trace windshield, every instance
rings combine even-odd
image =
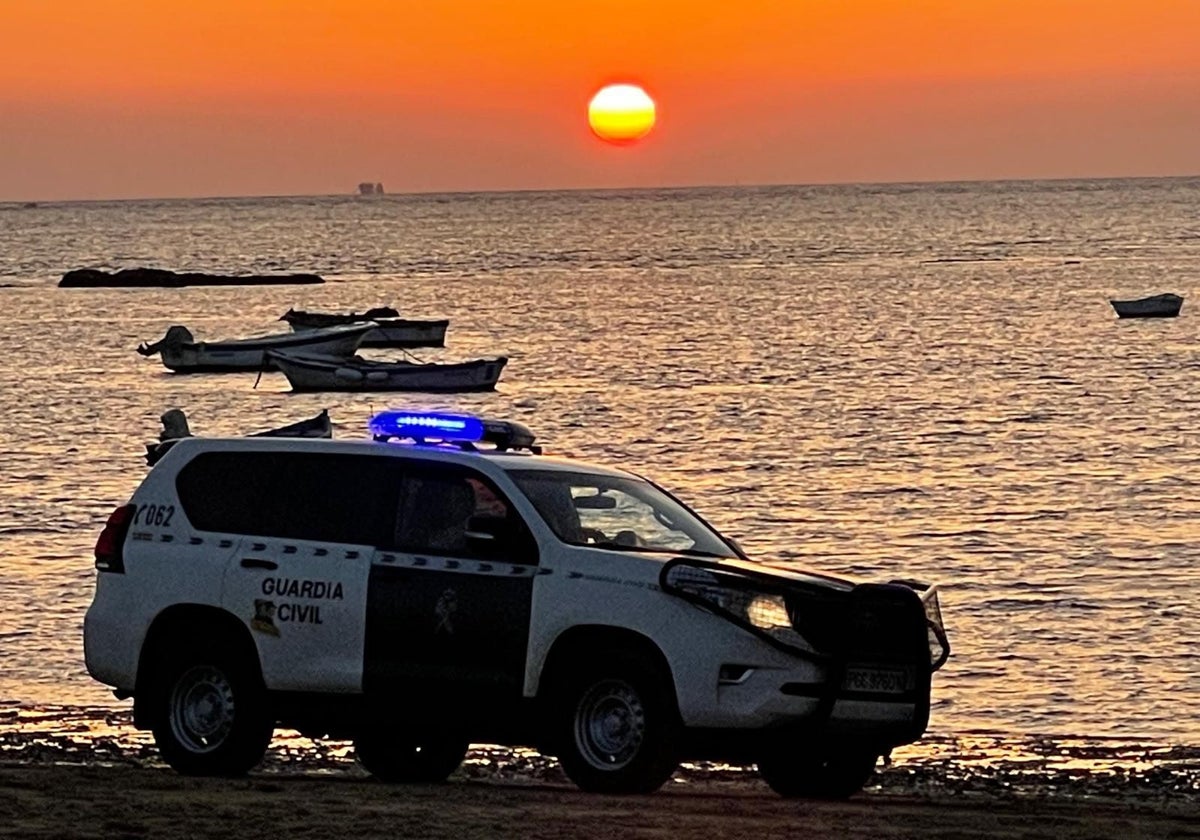
[[[560,471],[513,470],[510,475],[556,535],[566,543],[620,550],[657,551],[729,558],[738,556],[713,529],[668,494],[646,481],[639,479]]]

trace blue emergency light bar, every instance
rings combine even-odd
[[[483,420],[467,415],[390,410],[378,413],[370,421],[368,427],[374,439],[404,438],[419,441],[474,442],[482,440],[484,432]]]
[[[395,439],[410,440],[420,444],[451,444],[466,450],[475,450],[475,443],[484,442],[492,444],[497,451],[526,450],[534,454],[541,454],[541,447],[534,444],[535,436],[526,426],[513,421],[488,420],[468,415],[448,413],[390,410],[377,413],[369,422],[368,428],[374,440],[384,442]]]

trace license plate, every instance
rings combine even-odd
[[[848,691],[873,693],[900,694],[906,692],[908,685],[907,674],[904,670],[852,667],[847,669],[843,688]]]

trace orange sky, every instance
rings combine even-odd
[[[192,0],[0,0],[0,200],[349,192],[360,180],[382,181],[391,192],[710,184],[1200,174],[1200,0],[688,0]],[[648,139],[629,147],[606,146],[588,131],[585,104],[602,82],[640,80],[658,101],[658,126]]]

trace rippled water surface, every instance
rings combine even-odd
[[[443,406],[520,419],[554,452],[626,466],[670,486],[755,555],[867,579],[918,577],[940,582],[955,655],[935,679],[932,729],[1200,739],[1200,349],[1193,291],[1200,274],[1200,180],[1172,180],[566,193],[0,205],[0,547],[0,702],[115,704],[83,671],[80,626],[92,589],[91,547],[108,511],[128,497],[145,471],[141,455],[165,407],[182,406],[199,434],[255,431],[330,409],[338,436],[360,436],[370,412],[388,404]],[[432,360],[505,353],[511,360],[497,393],[459,397],[291,394],[280,374],[176,377],[132,349],[180,322],[202,339],[267,333],[288,307],[336,310],[392,303],[411,317],[450,317],[447,349],[417,354]],[[329,280],[325,286],[170,290],[59,290],[53,285],[68,268],[140,266],[231,272],[317,271]],[[1163,291],[1187,297],[1181,318],[1118,322],[1107,300]]]

